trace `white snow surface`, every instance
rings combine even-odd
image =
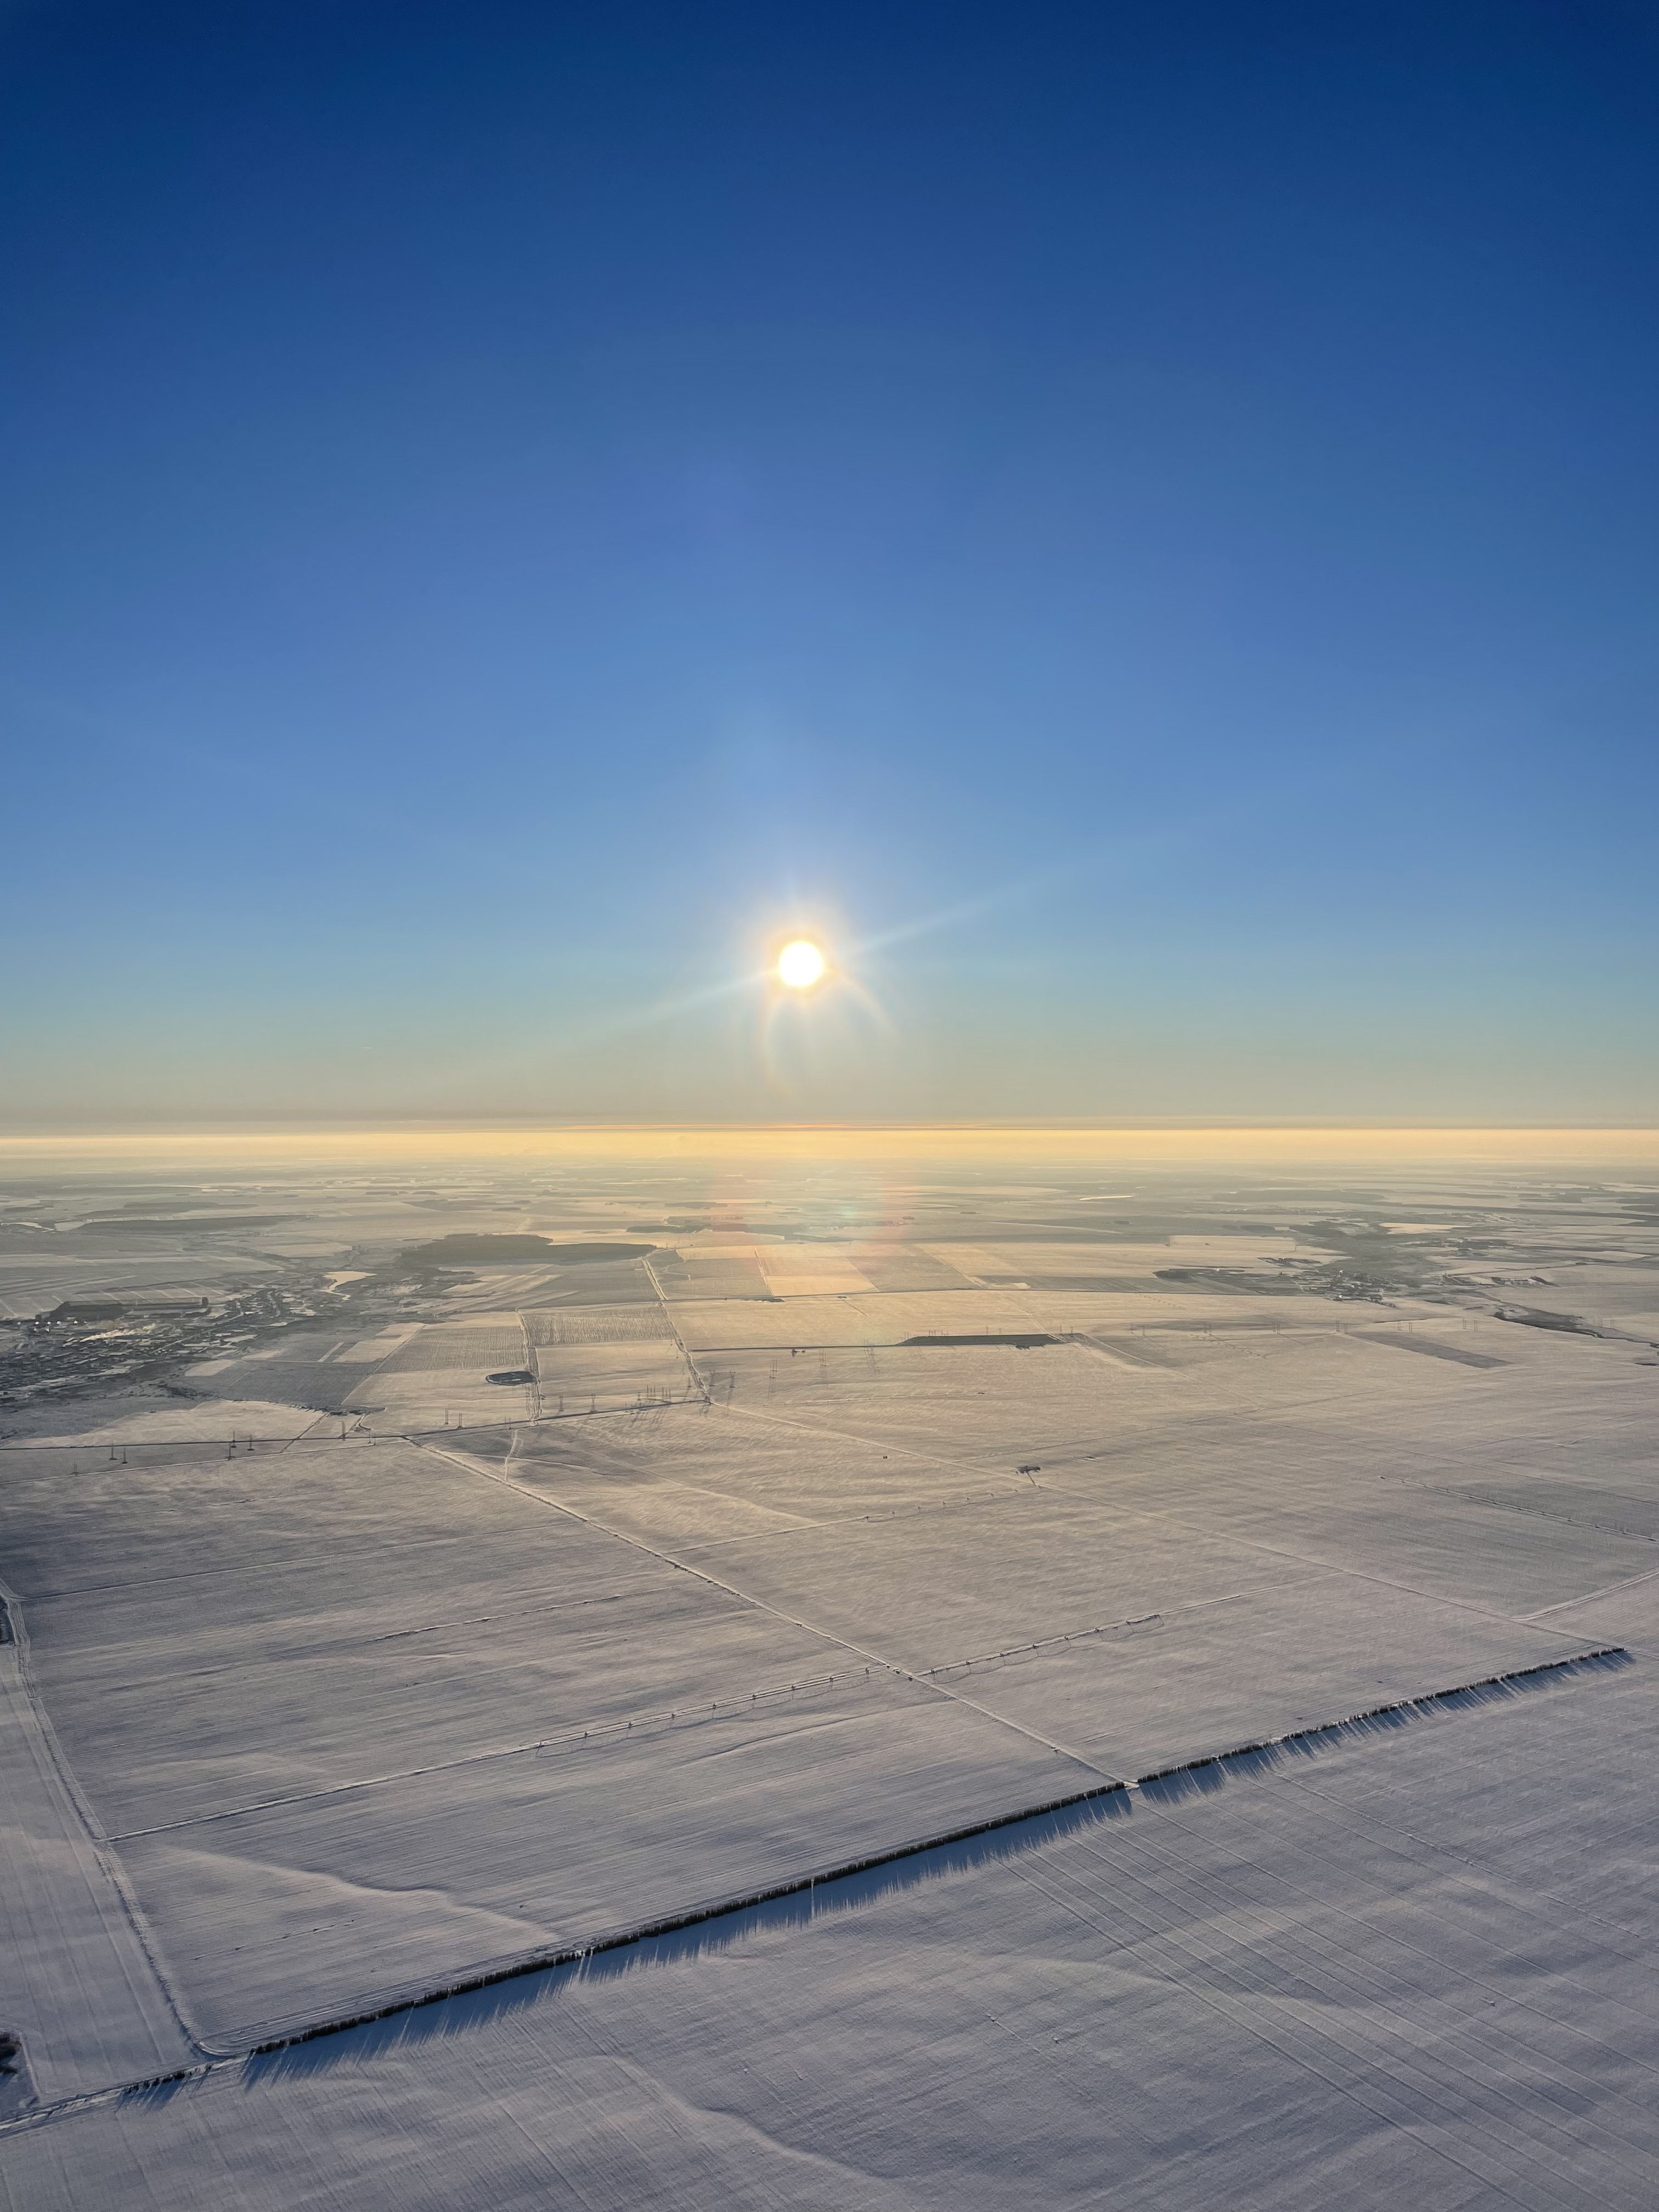
[[[1002,2207],[1651,2207],[1659,2202],[1659,1478],[1652,1448],[1659,1364],[1639,1337],[1515,1323],[1455,1272],[1562,1276],[1584,1213],[1571,1311],[1616,1314],[1659,1264],[1652,1224],[1543,1192],[1455,1208],[1445,1188],[1394,1192],[1386,1210],[1421,1243],[1445,1202],[1444,1283],[1363,1301],[1236,1287],[1279,1266],[1394,1266],[1358,1202],[1301,1231],[1164,1226],[1152,1198],[1120,1243],[1080,1242],[1033,1188],[892,1240],[777,1243],[720,1231],[802,1295],[626,1306],[610,1272],[530,1323],[473,1283],[401,1320],[373,1276],[329,1343],[365,1421],[247,1399],[51,1401],[0,1451],[0,2026],[22,2057],[0,2081],[0,2208],[280,2208]],[[272,1328],[222,1386],[298,1341]],[[1051,1334],[1032,1348],[906,1338]],[[1170,1264],[1223,1270],[1211,1290],[1159,1275]]]
[[[516,2208],[800,2208],[1183,2207],[1316,2212],[1336,2204],[1646,2212],[1659,2169],[1659,1997],[1642,1954],[1655,1931],[1651,1779],[1659,1740],[1644,1668],[1443,1710],[1101,1802],[568,1969],[521,1978],[146,2094],[111,2100],[2,2139],[0,2197],[11,2212],[70,2212],[89,2203],[275,2212],[516,2212]]]
[[[34,2089],[47,2102],[92,2087],[176,2069],[195,2055],[155,1968],[115,1860],[89,1826],[46,1717],[31,1693],[25,1650],[15,1641],[0,1647],[0,1982],[8,2032],[21,2036]]]

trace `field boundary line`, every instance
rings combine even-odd
[[[1212,1528],[1183,1516],[1177,1508],[1114,1501],[1117,1510],[1134,1518],[1164,1524],[1212,1541],[1288,1561],[1303,1569],[1348,1577],[1375,1586],[1394,1589],[1510,1626],[1536,1626],[1542,1633],[1571,1636],[1571,1629],[1555,1629],[1542,1613],[1520,1616],[1422,1589],[1412,1583],[1246,1536],[1230,1528]],[[882,1442],[752,1408],[731,1406],[715,1411],[860,1444],[867,1449],[882,1449]],[[1048,1496],[1093,1507],[1109,1502],[1090,1492],[1073,1490],[1047,1475],[1036,1487]],[[973,1462],[942,1458],[891,1443],[885,1449],[957,1471],[984,1472]],[[1056,1474],[1079,1462],[1052,1462]],[[1109,1456],[1110,1446],[1087,1456],[1091,1460]]]
[[[860,1675],[848,1672],[805,1674],[749,1692],[730,1692],[704,1705],[693,1701],[669,1709],[649,1707],[615,1716],[562,1723],[538,1738],[462,1754],[449,1760],[362,1777],[200,1813],[146,1827],[109,1832],[108,1842],[114,1844],[391,1786],[486,1763],[589,1747],[597,1752],[629,1739],[705,1725],[713,1719],[768,1710],[791,1696],[818,1692],[844,1681],[851,1691],[881,1676],[935,1687],[940,1677],[992,1670],[1003,1664],[1158,1624],[1211,1607],[1237,1601],[1249,1594],[1240,1590],[1139,1616],[1063,1632],[1038,1641],[971,1656],[915,1672],[873,1658]],[[434,1630],[394,1632],[398,1637],[434,1632],[455,1625],[446,1623]],[[331,1649],[362,1649],[366,1644],[341,1644]]]
[[[1092,1802],[1133,1797],[1176,1779],[1304,1744],[1340,1741],[1348,1732],[1368,1733],[1371,1723],[1458,1709],[1462,1702],[1564,1674],[1581,1668],[1619,1668],[1636,1662],[1626,1646],[1607,1645],[1565,1655],[1529,1667],[1383,1704],[1348,1716],[1182,1762],[1129,1781],[1113,1780],[808,1872],[720,1900],[702,1904],[580,1942],[536,1952],[360,2011],[312,2023],[213,2056],[203,2063],[64,2098],[0,2124],[0,2137],[131,2096],[167,2090],[239,2065],[525,1977],[588,1962],[632,1946],[677,1933]]]
[[[118,1905],[167,2011],[189,2048],[204,2053],[212,2048],[196,2032],[173,1984],[116,1846],[104,1828],[72,1767],[48,1712],[36,1680],[22,1602],[9,1585],[0,1582],[0,1601],[13,1654],[17,1686],[46,1757],[72,1814],[80,1825],[97,1868]]]
[[[657,1296],[659,1306],[692,1382],[704,1403],[710,1403],[710,1389],[696,1365],[695,1361],[674,1322],[669,1302],[666,1298],[648,1253],[642,1259],[641,1263]]]
[[[617,1528],[562,1500],[549,1490],[538,1490],[437,1444],[423,1443],[417,1447],[578,1522],[738,1600],[741,1603],[902,1679],[927,1692],[976,1713],[997,1725],[1109,1781],[1118,1781],[1099,1762],[1022,1723],[991,1711],[944,1683],[927,1680],[917,1671],[807,1620],[793,1614],[628,1531]]]

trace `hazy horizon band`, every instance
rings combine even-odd
[[[1036,1160],[1107,1165],[1486,1162],[1512,1166],[1565,1164],[1650,1168],[1659,1164],[1659,1127],[1273,1125],[1042,1127],[956,1124],[586,1124],[566,1126],[148,1129],[79,1133],[0,1133],[0,1164],[77,1166],[210,1158],[224,1164],[343,1160],[662,1158],[681,1160]]]

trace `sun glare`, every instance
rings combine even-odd
[[[822,979],[826,970],[826,961],[820,949],[810,940],[798,939],[785,945],[779,956],[776,969],[778,978],[785,986],[796,990],[807,989]]]

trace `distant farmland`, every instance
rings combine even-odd
[[[644,1257],[656,1248],[649,1244],[610,1241],[562,1243],[534,1233],[501,1233],[457,1232],[440,1239],[406,1249],[399,1255],[402,1264],[423,1267],[532,1261],[552,1261],[567,1266]]]

